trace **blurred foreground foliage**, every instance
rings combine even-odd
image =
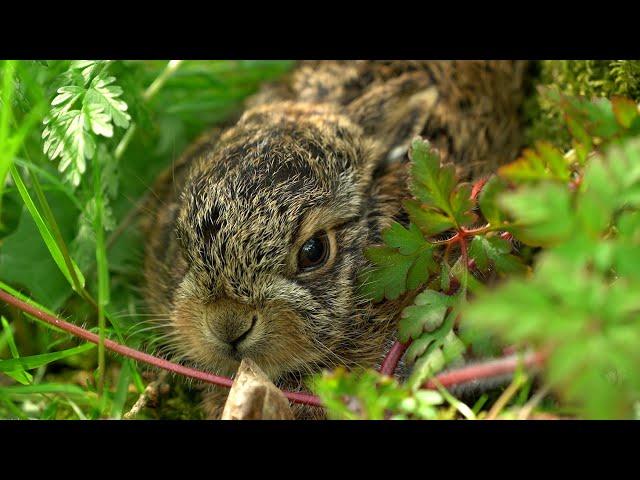
[[[564,121],[571,148],[566,151],[540,139],[514,162],[502,167],[482,185],[478,195],[473,197],[471,185],[458,182],[452,165],[441,165],[438,152],[422,139],[416,139],[411,148],[413,200],[404,203],[411,223],[406,227],[396,223],[383,233],[384,245],[366,251],[374,267],[363,274],[363,290],[373,301],[392,300],[412,291],[419,291],[412,305],[404,309],[399,325],[399,341],[411,342],[404,359],[414,367],[405,385],[399,385],[378,374],[328,373],[316,380],[318,391],[338,418],[393,418],[406,414],[406,404],[416,405],[425,381],[460,358],[466,350],[498,355],[500,346],[548,353],[542,378],[561,403],[563,413],[586,418],[634,418],[640,401],[640,303],[640,113],[635,100],[619,96],[589,100],[547,88],[540,91]],[[532,386],[517,375],[503,394],[513,396],[519,381],[521,390]],[[523,409],[523,403],[516,401],[512,409]]]

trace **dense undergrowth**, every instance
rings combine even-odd
[[[411,341],[405,359],[415,364],[411,377],[403,384],[374,372],[332,372],[318,378],[314,386],[334,418],[520,418],[541,413],[586,418],[632,418],[639,414],[640,376],[637,372],[640,336],[640,267],[640,119],[637,106],[640,94],[640,61],[546,61],[539,64],[537,86],[528,103],[530,149],[518,160],[477,185],[459,184],[450,167],[440,165],[438,153],[419,139],[412,146],[414,200],[405,205],[412,222],[408,228],[395,224],[384,236],[385,245],[366,252],[375,268],[363,273],[363,289],[375,301],[395,298],[407,291],[420,291],[413,305],[404,310],[399,327],[400,341]],[[0,67],[0,288],[101,334],[135,347],[154,348],[153,331],[138,293],[143,243],[132,223],[133,213],[155,177],[203,130],[238,113],[243,99],[265,81],[275,79],[293,65],[289,62],[114,61],[3,62]],[[132,406],[149,381],[143,367],[85,344],[19,311],[0,305],[0,418],[121,418]],[[497,398],[482,397],[473,405],[465,405],[444,389],[426,391],[419,388],[435,373],[456,362],[464,351],[497,357],[506,346],[515,352],[544,351],[548,358],[536,390],[533,376],[521,368]],[[177,382],[156,408],[143,409],[135,418],[199,418],[194,389]]]

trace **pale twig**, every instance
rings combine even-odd
[[[505,390],[498,399],[492,407],[487,416],[485,420],[493,420],[497,418],[497,417],[507,404],[527,380],[527,375],[523,373],[521,374],[517,374],[509,386]]]
[[[522,420],[528,419],[531,414],[533,410],[542,400],[549,392],[550,386],[545,384],[541,389],[536,392],[532,397],[520,410],[518,414],[517,419]]]
[[[157,401],[159,396],[162,392],[161,386],[165,384],[165,381],[168,375],[168,371],[161,371],[156,380],[148,384],[147,386],[138,399],[129,411],[123,415],[123,419],[132,419],[145,407],[150,403],[155,404]]]

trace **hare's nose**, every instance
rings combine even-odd
[[[238,330],[234,333],[227,335],[227,341],[234,349],[244,340],[249,336],[255,325],[257,321],[257,316],[253,314],[250,324],[242,332],[243,325],[240,329],[240,333],[236,335]]]
[[[239,318],[234,315],[224,318],[217,332],[214,332],[222,341],[226,343],[236,351],[239,346],[251,333],[257,322],[257,315],[253,315]]]

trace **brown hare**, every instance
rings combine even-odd
[[[522,143],[520,113],[528,63],[515,61],[302,61],[285,80],[268,86],[247,101],[247,109],[235,125],[206,135],[186,152],[173,169],[158,180],[156,191],[160,200],[145,226],[149,239],[145,265],[147,303],[155,314],[164,319],[171,349],[183,362],[220,374],[233,375],[243,357],[252,358],[279,387],[291,390],[305,389],[305,377],[342,364],[348,368],[378,366],[393,341],[397,316],[408,299],[372,305],[358,294],[357,274],[368,264],[362,250],[380,241],[380,232],[394,220],[407,223],[400,202],[408,196],[407,149],[414,135],[426,137],[468,178],[483,174],[515,158]],[[227,391],[212,389],[204,400],[209,417],[220,416]],[[295,406],[297,418],[323,418],[321,409]]]

